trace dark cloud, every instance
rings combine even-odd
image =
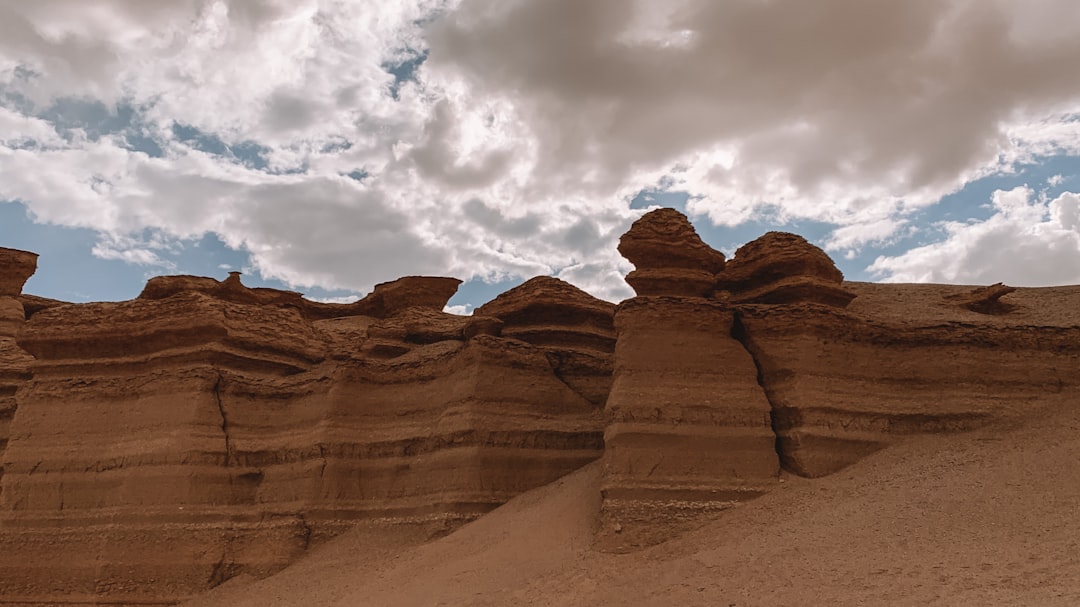
[[[697,152],[728,144],[734,152],[730,170],[703,170],[705,178],[740,190],[762,202],[781,202],[765,184],[783,180],[797,193],[823,194],[835,183],[853,190],[884,187],[898,197],[926,188],[951,189],[963,173],[993,162],[1009,144],[1003,126],[1026,117],[1056,112],[1080,100],[1080,25],[1073,2],[1040,2],[1041,16],[1022,28],[1020,15],[1028,6],[1010,2],[851,0],[730,2],[687,0],[665,3],[558,0],[466,0],[455,13],[432,28],[429,66],[461,73],[481,92],[511,98],[540,144],[539,169],[556,190],[589,179],[607,185],[625,182],[638,170],[663,170]]]

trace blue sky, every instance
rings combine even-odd
[[[536,274],[556,275],[613,302],[632,294],[621,277],[632,267],[614,251],[619,235],[652,204],[686,211],[705,240],[727,254],[769,229],[796,231],[826,249],[849,279],[1033,285],[1080,282],[1080,6],[1066,0],[913,2],[637,0],[585,3],[568,0],[436,0],[362,1],[193,0],[147,4],[131,0],[0,2],[0,244],[42,254],[26,292],[71,301],[118,300],[135,297],[149,276],[164,274],[224,275],[243,270],[246,285],[297,289],[316,299],[347,301],[380,282],[411,274],[455,276],[467,280],[450,304],[464,312]]]

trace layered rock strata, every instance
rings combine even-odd
[[[826,253],[798,235],[780,232],[770,232],[739,248],[732,259],[718,275],[716,287],[721,292],[731,292],[730,301],[736,303],[784,304],[788,303],[811,302],[838,307],[845,307],[856,296],[842,287],[843,276]]]
[[[1009,296],[1011,313],[991,317],[956,305],[950,296],[967,296],[969,288],[934,285],[882,285],[845,282],[844,288],[858,296],[846,310],[814,303],[791,305],[745,305],[738,307],[738,334],[756,358],[762,383],[771,401],[780,455],[786,469],[803,476],[816,477],[830,474],[893,442],[913,434],[964,431],[990,423],[1014,423],[1044,406],[1069,399],[1080,382],[1080,313],[1067,311],[1080,309],[1080,288],[1021,289]],[[1064,306],[1048,316],[1041,308],[1054,294]]]
[[[617,332],[614,383],[606,408],[611,419],[606,434],[601,543],[620,550],[662,539],[672,521],[768,491],[777,462],[791,473],[813,478],[833,473],[890,444],[913,434],[965,431],[991,423],[1014,423],[1044,406],[1067,401],[1080,379],[1080,289],[1017,289],[999,284],[984,288],[848,283],[824,252],[797,235],[772,232],[739,248],[733,258],[721,264],[707,252],[684,218],[669,209],[646,214],[624,237],[619,249],[638,266],[628,279],[640,295],[621,304],[615,316]],[[1056,297],[1066,299],[1049,314],[1034,301],[1051,304]],[[705,296],[706,275],[712,272],[714,290]],[[689,437],[705,437],[697,445]]]
[[[637,268],[627,275],[626,280],[639,296],[652,295],[679,295],[699,297],[707,297],[713,293],[716,281],[715,275],[724,268],[725,259],[722,253],[713,249],[702,241],[686,217],[674,209],[664,208],[651,211],[633,224],[630,229],[620,240],[618,251]]]
[[[559,380],[545,350],[518,340],[499,338],[500,321],[443,314],[449,280],[409,278],[403,285],[383,284],[369,316],[346,304],[340,317],[319,319],[330,310],[281,291],[246,289],[234,275],[224,282],[186,277],[153,280],[141,298],[128,302],[61,306],[39,309],[19,334],[19,344],[34,356],[31,379],[22,378],[0,494],[0,602],[148,604],[173,602],[241,573],[263,575],[287,565],[314,542],[359,524],[441,534],[524,491],[552,480],[597,458],[602,450],[602,411]],[[423,284],[436,284],[439,295],[423,294]]]
[[[911,434],[961,431],[990,423],[1017,423],[1053,405],[1071,406],[1080,385],[1080,287],[1021,289],[1004,286],[880,285],[846,282],[824,252],[794,234],[770,233],[740,248],[731,261],[703,243],[684,216],[669,208],[645,214],[623,238],[619,248],[637,267],[627,278],[639,295],[615,307],[554,278],[534,278],[463,318],[442,312],[460,280],[412,276],[380,286],[355,304],[318,304],[290,291],[246,288],[237,273],[222,281],[198,277],[153,278],[138,300],[76,305],[20,294],[33,268],[33,253],[0,250],[0,604],[168,604],[240,574],[265,575],[290,563],[313,543],[351,528],[377,530],[393,542],[445,533],[522,491],[544,484],[603,455],[599,547],[621,551],[662,541],[698,518],[772,489],[781,468],[806,477],[826,475]]]
[[[455,293],[462,281],[456,278],[411,276],[376,285],[368,296],[349,304],[333,304],[306,300],[297,292],[266,288],[248,288],[241,283],[241,272],[230,272],[228,278],[220,282],[209,277],[186,276],[163,276],[151,278],[138,298],[150,300],[164,299],[183,292],[200,292],[222,300],[245,304],[286,306],[296,308],[306,319],[315,320],[356,316],[383,318],[411,308],[419,308],[440,310]]]
[[[627,279],[640,295],[621,303],[615,315],[617,337],[613,386],[606,407],[610,422],[605,432],[600,542],[605,549],[624,550],[661,541],[672,534],[672,526],[760,495],[774,485],[779,470],[768,400],[758,383],[753,359],[733,336],[734,312],[726,303],[704,297],[713,292],[716,272],[723,268],[723,255],[704,246],[683,215],[668,209],[645,214],[623,237],[618,248],[638,267]]]
[[[10,435],[10,428],[17,406],[15,395],[17,390],[30,376],[29,369],[32,358],[16,344],[15,337],[25,321],[26,312],[20,299],[22,289],[37,267],[37,255],[29,252],[0,247],[0,495],[2,495],[6,446]]]
[[[602,407],[606,401],[611,387],[615,341],[614,317],[615,305],[598,299],[563,281],[552,277],[536,277],[502,294],[474,311],[474,318],[493,317],[502,323],[501,335],[529,343],[546,351],[557,376],[578,393],[598,407]]]

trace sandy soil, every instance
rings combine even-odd
[[[322,546],[280,574],[260,581],[234,580],[186,605],[203,606],[609,605],[1025,605],[1080,605],[1080,406],[1045,413],[1022,428],[984,430],[966,435],[919,438],[883,451],[831,477],[814,480],[786,477],[781,489],[704,522],[699,529],[648,550],[626,555],[599,554],[590,548],[598,504],[597,463],[515,499],[485,517],[438,541],[398,551],[365,550],[362,532],[344,536]]]

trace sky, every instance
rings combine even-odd
[[[73,302],[130,299],[156,274],[243,275],[244,284],[298,290],[323,301],[351,301],[379,283],[407,275],[450,275],[466,280],[449,309],[463,314],[533,275],[554,275],[613,302],[633,295],[622,277],[633,267],[615,251],[619,236],[652,206],[673,206],[687,213],[706,242],[728,254],[770,229],[797,232],[828,251],[849,280],[1029,285],[1080,284],[1080,4],[1072,0],[261,0],[0,0],[0,245],[42,254],[26,292]]]

